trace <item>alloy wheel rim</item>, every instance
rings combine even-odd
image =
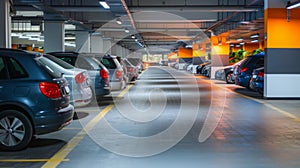
[[[3,145],[8,146],[15,146],[19,144],[24,138],[25,136],[25,128],[24,124],[21,120],[16,117],[12,116],[6,116],[0,120],[0,141]]]

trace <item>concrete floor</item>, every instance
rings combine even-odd
[[[116,92],[105,98],[100,102],[91,106],[77,109],[77,118],[72,124],[61,131],[37,137],[26,150],[15,152],[0,152],[0,167],[41,167],[80,168],[84,167],[95,168],[150,168],[171,167],[180,168],[184,167],[191,168],[254,168],[300,168],[300,100],[291,99],[269,100],[262,99],[259,94],[235,85],[229,85],[221,81],[212,81],[200,76],[195,76],[166,67],[152,67],[142,74],[137,82],[121,92]]]

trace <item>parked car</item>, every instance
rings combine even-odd
[[[206,62],[205,62],[201,64],[196,67],[196,73],[199,74],[203,74],[203,68],[207,65],[211,64],[212,63],[208,61]]]
[[[193,64],[192,63],[188,65],[186,69],[188,72],[192,72],[193,70]]]
[[[238,86],[239,85],[249,88],[247,89],[250,89],[250,79],[252,75],[253,70],[264,66],[264,53],[260,53],[260,54],[249,56],[246,58],[244,62],[236,67],[234,73],[235,78],[235,82]]]
[[[39,62],[45,58],[41,55],[36,53],[30,53],[25,51],[9,49],[0,49],[0,150],[16,151],[26,148],[34,135],[44,134],[56,131],[70,124],[73,118],[74,108],[70,103],[70,91],[68,82],[57,69],[45,65]]]
[[[123,58],[124,65],[125,65],[127,69],[127,73],[129,81],[129,82],[131,81],[135,81],[138,77],[139,73],[139,69],[138,67],[131,64],[131,61],[130,63],[126,57],[124,60]]]
[[[244,61],[246,60],[244,59],[240,61],[235,63],[235,64],[227,66],[222,69],[217,70],[215,73],[215,79],[219,80],[223,80],[226,81],[227,84],[234,84],[235,82],[233,76],[233,72],[235,67],[239,65]]]
[[[74,52],[54,52],[50,53],[47,53],[54,56],[78,68],[85,69],[86,69],[89,75],[91,82],[91,86],[93,90],[93,93],[96,99],[101,99],[102,97],[111,93],[111,88],[109,80],[109,74],[108,70],[101,62],[94,58],[94,54],[88,53],[79,53],[81,54]]]
[[[123,70],[124,75],[123,76],[126,83],[126,84],[130,82],[129,79],[129,75],[127,71],[127,68],[122,58],[123,57],[117,56],[116,57],[116,58],[121,66]]]
[[[136,58],[128,57],[127,60],[133,65],[137,67],[138,67],[139,71],[139,73],[140,73],[147,68],[144,66],[143,62],[140,58]]]
[[[71,99],[71,104],[72,104],[76,107],[80,107],[85,106],[91,103],[93,98],[92,89],[90,85],[90,81],[89,76],[87,70],[76,68],[73,66],[51,55],[44,55],[44,57],[39,58],[38,61],[43,65],[52,69],[54,69],[62,74],[63,77],[66,78],[70,85],[69,84],[71,95],[70,93]]]
[[[207,77],[211,77],[211,64],[209,64],[205,65],[202,69],[201,75],[202,73],[202,75]]]
[[[97,55],[93,58],[95,58],[99,61],[108,69],[109,73],[110,82],[112,91],[121,90],[125,88],[126,87],[126,83],[124,75],[126,75],[124,72],[122,67],[118,61],[116,56],[112,56],[112,55],[107,54],[103,56],[101,55]]]
[[[256,91],[262,95],[263,95],[264,89],[264,67],[259,68],[255,69],[254,69],[252,73],[252,76],[250,80],[250,87],[251,89]]]

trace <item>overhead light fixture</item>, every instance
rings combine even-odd
[[[259,36],[258,32],[257,34],[254,34],[249,37],[251,38],[258,38]]]
[[[135,36],[133,35],[130,37],[133,39],[135,39]]]
[[[240,45],[236,45],[236,47],[240,47]]]
[[[104,0],[99,0],[99,4],[105,9],[110,9],[110,7],[106,1]]]
[[[259,42],[257,41],[259,40],[253,40],[250,42],[255,43]]]
[[[244,45],[246,43],[242,42],[241,41],[240,45]]]
[[[138,39],[135,39],[136,42],[138,42]]]
[[[116,21],[117,24],[121,25],[122,23],[121,19],[119,18],[117,18]]]
[[[129,31],[126,27],[124,30],[126,33],[129,33]]]
[[[292,3],[289,1],[288,0],[286,8],[289,9],[291,9],[296,8],[300,6],[300,1],[297,1]]]
[[[234,47],[234,44],[230,44],[230,47]]]
[[[239,38],[239,39],[236,40],[238,41],[243,41],[243,38]]]

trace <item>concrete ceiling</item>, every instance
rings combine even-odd
[[[21,12],[12,18],[15,22],[27,20],[32,21],[33,20],[40,21],[59,20],[82,27],[87,31],[100,33],[104,38],[109,38],[131,50],[136,50],[141,48],[131,36],[132,34],[144,45],[164,48],[168,50],[174,50],[179,46],[185,43],[191,43],[197,38],[211,35],[211,32],[216,35],[225,33],[230,41],[234,42],[234,40],[240,37],[247,37],[256,32],[263,36],[263,10],[264,0],[150,0],[107,0],[110,6],[110,10],[105,10],[99,5],[98,0],[13,0],[14,9]],[[28,13],[31,11],[43,11],[43,16],[39,15],[35,16],[32,14],[24,14],[24,10]],[[117,18],[121,18],[122,26],[115,23]],[[124,33],[125,28],[130,30],[130,33]],[[74,30],[69,30],[69,34],[74,33]]]

